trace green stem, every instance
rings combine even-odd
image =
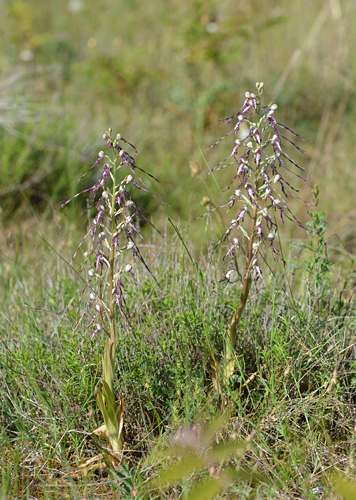
[[[258,208],[255,204],[252,219],[247,259],[245,268],[244,279],[238,307],[232,317],[227,334],[225,350],[225,356],[223,370],[224,374],[224,378],[229,378],[233,371],[234,364],[233,360],[237,337],[237,332],[241,317],[246,305],[250,290],[251,284],[251,270],[255,254],[253,247]]]
[[[111,212],[111,242],[110,247],[109,268],[110,276],[109,280],[110,284],[109,296],[110,318],[110,343],[114,345],[113,352],[113,356],[115,360],[116,342],[115,319],[115,303],[113,290],[115,285],[114,280],[115,256],[114,240],[114,236],[116,227],[115,212],[116,182],[116,165],[115,150],[114,148],[113,169],[112,189]]]

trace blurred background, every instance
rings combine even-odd
[[[352,0],[218,0],[153,0],[149,2],[134,0],[109,1],[69,0],[48,1],[34,0],[0,0],[0,195],[3,236],[11,238],[20,231],[33,229],[33,221],[64,221],[76,226],[80,223],[85,200],[74,202],[70,208],[60,209],[60,204],[78,191],[77,179],[97,159],[97,152],[105,146],[101,136],[109,126],[135,144],[139,153],[137,164],[157,176],[162,183],[148,186],[170,204],[166,209],[149,196],[138,200],[145,214],[166,225],[167,215],[183,226],[190,227],[192,247],[201,244],[201,231],[206,231],[206,223],[195,219],[204,212],[200,200],[206,195],[219,204],[222,196],[213,179],[203,177],[231,148],[229,141],[207,152],[207,147],[227,131],[219,120],[236,112],[242,104],[244,91],[254,91],[256,81],[264,81],[266,103],[275,102],[279,105],[277,119],[304,137],[305,154],[299,159],[308,170],[308,180],[320,188],[320,208],[326,211],[330,235],[337,233],[340,238],[332,243],[341,250],[356,254],[356,217],[355,78],[356,64],[354,27],[356,19],[356,3]],[[307,220],[306,207],[298,203],[294,208],[301,220]],[[311,202],[310,187],[301,184],[301,196]],[[289,226],[288,237],[294,237]]]

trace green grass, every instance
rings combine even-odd
[[[62,202],[77,191],[76,181],[101,144],[99,137],[108,127],[119,130],[138,147],[140,163],[160,179],[159,194],[171,204],[169,215],[186,221],[200,214],[199,202],[208,190],[199,178],[192,178],[188,163],[192,160],[202,164],[204,173],[217,162],[217,153],[204,151],[223,132],[218,120],[234,112],[244,91],[252,88],[256,81],[265,81],[266,96],[280,104],[282,121],[305,136],[311,181],[317,181],[324,196],[321,202],[327,212],[331,235],[337,227],[340,236],[352,233],[354,169],[353,125],[355,114],[352,83],[355,71],[355,59],[352,51],[355,14],[352,0],[334,1],[326,5],[323,0],[312,2],[262,2],[258,0],[236,5],[228,1],[182,1],[170,8],[166,2],[157,0],[148,6],[125,1],[119,5],[106,1],[100,7],[82,2],[82,11],[70,11],[70,2],[38,7],[38,0],[16,1],[5,4],[1,24],[0,69],[2,73],[0,92],[4,108],[0,108],[0,171],[2,179],[0,195],[4,223],[18,213],[28,215],[28,202],[43,210],[51,201]],[[149,213],[165,219],[168,211],[151,202]],[[21,60],[22,50],[32,50],[33,59],[27,62]],[[191,237],[198,243],[202,236],[198,228]],[[218,203],[214,181],[207,179]],[[349,250],[353,251],[352,238],[348,238]],[[113,20],[120,18],[119,31]]]
[[[46,499],[149,498],[187,498],[190,491],[214,477],[205,470],[189,475],[165,488],[150,489],[150,480],[177,462],[177,450],[171,450],[172,437],[183,424],[195,429],[215,422],[223,410],[228,419],[216,430],[216,441],[250,440],[247,451],[217,463],[219,471],[231,466],[250,475],[248,480],[228,483],[215,498],[318,500],[315,487],[322,486],[324,498],[349,500],[346,483],[334,483],[333,471],[354,478],[355,448],[354,410],[356,394],[354,260],[356,244],[354,221],[355,152],[354,143],[355,113],[353,83],[355,76],[354,29],[356,12],[352,0],[278,2],[255,0],[249,2],[207,1],[153,2],[83,2],[81,11],[70,11],[70,2],[3,1],[0,25],[0,253],[0,498]],[[227,325],[239,301],[239,288],[223,281],[222,252],[212,250],[222,231],[220,219],[196,220],[203,212],[200,201],[207,194],[217,206],[224,200],[224,177],[202,176],[224,156],[222,149],[205,150],[225,131],[218,120],[235,112],[244,92],[263,79],[266,98],[279,104],[280,120],[306,138],[304,162],[311,183],[317,182],[328,225],[324,233],[322,220],[313,219],[320,236],[306,242],[304,233],[287,226],[280,231],[286,265],[279,259],[269,261],[262,281],[253,289],[243,317],[236,347],[236,369],[226,391],[227,409],[214,389],[211,358],[221,359]],[[102,422],[94,395],[101,376],[102,337],[90,338],[79,270],[81,255],[71,268],[70,260],[88,225],[84,200],[60,211],[59,204],[78,191],[77,180],[104,145],[98,138],[110,125],[139,148],[138,164],[160,178],[161,184],[147,186],[169,203],[168,209],[143,194],[136,200],[140,209],[166,236],[165,241],[142,228],[154,252],[143,250],[157,282],[144,270],[137,271],[140,287],[127,288],[131,325],[118,325],[116,394],[124,393],[125,422],[124,431],[125,454],[122,465],[115,470],[105,452],[105,444],[91,434]],[[102,453],[106,464],[80,474],[80,465]],[[310,219],[297,203],[293,210],[303,223]],[[190,164],[202,166],[201,175],[191,176]],[[311,199],[308,188],[301,185],[301,198]],[[186,248],[167,219],[179,228]],[[25,61],[23,50],[28,50],[33,59]]]
[[[222,350],[225,327],[238,301],[235,287],[219,281],[221,274],[218,255],[199,261],[199,275],[195,271],[177,236],[170,241],[156,241],[150,265],[158,283],[142,269],[137,276],[141,287],[127,290],[132,326],[118,325],[117,392],[124,391],[125,411],[125,470],[93,470],[83,477],[78,476],[79,464],[101,453],[101,444],[91,434],[101,420],[95,401],[95,389],[101,374],[100,362],[102,338],[89,339],[84,320],[77,324],[84,310],[78,277],[63,259],[69,259],[71,245],[54,235],[60,231],[72,232],[65,221],[58,219],[56,228],[39,221],[37,231],[46,235],[62,259],[31,231],[22,233],[20,253],[8,236],[7,258],[2,259],[1,374],[1,445],[3,452],[1,469],[3,498],[118,498],[127,498],[159,470],[158,452],[165,449],[168,436],[182,424],[214,420],[220,413],[219,400],[213,387],[209,353],[219,357]],[[335,273],[339,265],[328,258],[329,272],[307,272],[325,257],[324,248],[317,252],[299,248],[284,270],[278,265],[278,271],[252,292],[236,347],[236,371],[227,390],[230,416],[218,434],[218,440],[251,438],[251,448],[241,457],[230,458],[228,464],[259,473],[263,479],[230,485],[221,498],[294,498],[316,498],[310,490],[320,484],[326,493],[332,491],[329,472],[334,469],[349,473],[353,471],[355,374],[352,346],[355,338],[355,316],[352,286],[344,285],[349,277]],[[170,488],[173,499],[190,490],[199,476],[191,476],[188,482]],[[291,271],[299,265],[294,277],[296,286],[290,283]],[[38,253],[33,253],[34,241],[38,244]],[[157,490],[144,496],[154,498]],[[168,498],[162,490],[158,498]],[[190,237],[183,233],[186,245]]]

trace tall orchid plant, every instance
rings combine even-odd
[[[268,247],[275,255],[277,251],[275,243],[278,224],[286,218],[300,225],[289,206],[289,196],[298,198],[297,191],[290,183],[288,179],[291,174],[301,177],[290,165],[301,171],[306,170],[286,152],[283,146],[284,140],[298,150],[302,151],[287,135],[300,139],[298,135],[277,121],[275,114],[278,105],[272,103],[266,106],[262,106],[263,83],[256,83],[257,93],[246,92],[243,105],[236,114],[223,120],[227,125],[233,124],[233,128],[210,147],[214,147],[227,138],[234,139],[231,153],[207,174],[229,167],[233,170],[233,176],[225,191],[233,191],[227,203],[215,208],[211,211],[228,207],[228,212],[234,214],[219,243],[225,240],[229,241],[227,255],[232,261],[232,268],[226,275],[226,281],[233,282],[238,280],[237,253],[241,252],[245,259],[245,267],[242,277],[242,288],[237,309],[233,314],[227,331],[223,361],[222,374],[224,380],[230,380],[235,368],[235,350],[240,321],[248,299],[252,281],[261,278],[260,256]],[[219,372],[214,368],[214,373]]]
[[[135,280],[133,266],[138,259],[147,267],[136,242],[137,239],[143,239],[139,226],[138,217],[148,221],[139,211],[133,197],[134,189],[149,192],[141,176],[143,173],[155,178],[137,166],[135,158],[137,154],[136,148],[118,133],[114,139],[110,128],[103,136],[109,152],[99,151],[97,160],[80,179],[84,177],[91,171],[99,172],[99,179],[93,186],[82,191],[66,202],[63,206],[81,194],[86,193],[90,195],[90,208],[96,211],[90,228],[80,245],[88,238],[90,239],[90,251],[83,268],[89,267],[87,274],[88,303],[92,312],[89,325],[91,338],[102,332],[106,338],[102,363],[103,369],[101,388],[97,390],[97,402],[105,424],[94,432],[107,438],[114,453],[119,454],[123,446],[123,424],[124,418],[123,393],[117,403],[114,391],[115,365],[117,338],[117,320],[126,318],[125,287],[128,280]],[[132,150],[131,156],[126,149],[128,145]]]

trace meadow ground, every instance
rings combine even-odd
[[[152,2],[146,6],[134,1],[117,4],[104,0],[100,8],[79,0],[52,4],[33,0],[4,2],[0,26],[0,171],[1,175],[0,354],[1,496],[5,498],[131,498],[352,499],[345,484],[338,484],[333,473],[354,476],[356,362],[355,358],[354,259],[356,252],[354,189],[356,182],[354,136],[355,109],[354,98],[355,57],[353,51],[356,10],[351,0],[279,2],[255,0],[249,2],[209,1]],[[221,189],[228,175],[203,177],[229,150],[229,144],[207,151],[207,147],[225,133],[219,120],[238,111],[245,91],[253,91],[256,80],[265,82],[265,99],[278,103],[279,120],[303,136],[305,153],[296,157],[308,170],[308,181],[319,184],[320,200],[317,209],[291,200],[291,207],[302,224],[309,223],[311,234],[287,222],[279,231],[283,252],[277,259],[267,255],[262,279],[252,286],[236,342],[235,370],[221,397],[214,386],[213,359],[220,360],[228,323],[239,304],[240,286],[222,279],[227,272],[223,247],[214,248],[222,233],[219,215],[196,220],[205,210],[200,204],[205,195],[218,206],[227,200]],[[130,321],[118,324],[116,393],[124,393],[124,459],[119,467],[112,466],[105,443],[91,434],[102,422],[95,395],[101,377],[102,337],[91,337],[80,269],[89,247],[86,241],[71,265],[71,257],[90,225],[84,196],[62,209],[59,205],[78,191],[77,179],[92,165],[103,146],[102,133],[111,125],[138,147],[137,164],[157,176],[161,184],[148,181],[148,186],[170,205],[166,207],[142,191],[136,200],[140,210],[165,234],[163,239],[141,222],[146,241],[141,248],[152,274],[143,267],[135,271],[139,287],[129,284],[126,289]],[[183,452],[172,448],[172,436],[188,433],[191,445],[185,452],[195,463],[185,471],[174,469]],[[168,487],[151,483],[165,469],[172,470]],[[312,203],[311,188],[300,182],[300,196]],[[234,447],[223,454],[213,449],[224,443]],[[199,498],[198,485],[211,489]],[[222,477],[218,474],[232,470],[235,475]]]

